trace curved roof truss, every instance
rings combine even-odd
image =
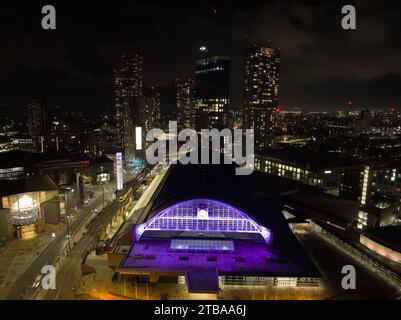
[[[135,231],[136,239],[139,240],[143,233],[148,230],[153,231],[188,231],[211,232],[231,232],[254,233],[259,233],[265,239],[266,243],[270,244],[272,239],[271,231],[265,227],[260,225],[245,213],[238,209],[219,201],[208,199],[193,199],[176,204],[161,211],[155,215],[146,222],[137,226]]]

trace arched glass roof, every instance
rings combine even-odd
[[[137,241],[145,231],[188,231],[211,232],[220,232],[259,233],[269,245],[272,239],[271,231],[265,227],[260,225],[245,213],[238,209],[225,203],[219,201],[208,199],[193,199],[176,204],[162,210],[151,218],[146,222],[137,226],[135,231]]]

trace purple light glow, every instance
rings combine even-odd
[[[207,199],[195,199],[176,204],[160,212],[144,223],[136,227],[135,234],[137,242],[145,231],[160,231],[164,230],[169,231],[191,231],[214,232],[222,232],[257,233],[261,235],[267,244],[270,244],[272,240],[272,235],[269,229],[260,225],[243,212],[227,204],[218,201]]]

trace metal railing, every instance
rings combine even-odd
[[[354,257],[357,257],[362,264],[371,270],[379,274],[395,285],[399,289],[401,285],[401,277],[397,274],[390,270],[386,267],[370,257],[351,245],[342,240],[328,231],[319,226],[313,222],[311,222],[310,227],[318,231],[324,237],[330,240],[339,247],[346,252]]]

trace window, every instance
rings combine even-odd
[[[233,241],[229,240],[207,240],[201,239],[203,240],[193,239],[172,239],[170,245],[170,250],[179,251],[202,251],[209,252],[207,251],[227,252],[234,251],[234,245]]]

